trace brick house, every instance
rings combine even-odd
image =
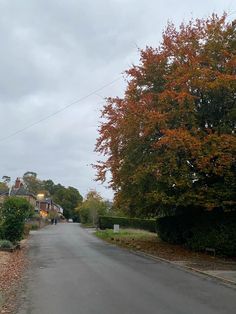
[[[4,191],[0,191],[0,203],[1,205],[4,201],[9,195],[12,196],[24,198],[32,205],[35,210],[36,206],[36,196],[28,191],[25,187],[21,179],[19,178],[17,178],[13,187],[9,189]]]

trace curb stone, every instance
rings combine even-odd
[[[167,263],[179,269],[186,271],[190,273],[196,273],[206,278],[207,277],[215,280],[225,285],[234,289],[236,289],[236,282],[222,277],[211,274],[193,267],[183,265],[179,265],[176,263],[172,261],[141,251],[133,250],[126,247],[120,246],[113,242],[106,241],[105,239],[100,239],[102,238],[96,237],[104,242],[105,242],[115,246],[126,250],[133,254],[137,255],[142,256],[148,257],[154,260],[164,262],[162,263]]]
[[[145,256],[155,260],[170,264],[180,269],[193,273],[194,272],[203,275],[203,276],[211,278],[221,282],[232,288],[236,289],[236,282],[222,277],[211,274],[193,267],[185,266],[181,265],[181,266],[172,261],[159,257],[152,255],[141,251],[127,250],[134,254],[142,256]]]

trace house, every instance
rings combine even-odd
[[[14,186],[11,188],[10,192],[10,196],[14,196],[24,198],[33,206],[34,209],[36,206],[36,196],[32,193],[30,193],[24,185],[24,184],[20,178],[18,177],[15,182]]]
[[[6,190],[2,191],[0,191],[0,204],[2,204],[8,196],[12,196],[24,198],[28,201],[30,202],[34,209],[36,206],[36,196],[28,191],[25,187],[21,179],[19,178],[17,178],[14,185]]]
[[[36,207],[37,207],[39,212],[42,217],[47,217],[49,212],[51,209],[52,200],[48,198],[44,198],[42,199],[38,199],[36,202]]]
[[[54,202],[53,201],[51,198],[44,198],[44,199],[36,201],[36,206],[39,210],[41,216],[44,217],[48,217],[48,216],[51,211],[51,213],[53,212],[60,216],[64,215],[63,214],[63,208],[59,205]]]
[[[59,216],[62,216],[63,214],[63,208],[59,205],[53,202],[52,203],[52,209],[57,212]]]
[[[29,201],[29,202],[33,207],[34,209],[36,206],[36,196],[34,194],[30,193],[23,187],[21,187],[21,188],[17,190],[13,190],[11,191],[10,196],[14,196],[24,198],[28,201]]]
[[[63,208],[59,205],[53,202],[54,201],[50,198],[45,198],[43,194],[41,195],[39,193],[38,197],[32,193],[29,192],[25,186],[22,180],[18,177],[15,181],[14,185],[9,189],[9,188],[1,190],[0,191],[0,206],[9,195],[12,196],[25,198],[32,205],[36,212],[41,213],[39,214],[43,217],[48,217],[49,212],[52,211],[59,215],[59,216],[63,216]],[[39,198],[39,196],[42,196],[42,198]]]

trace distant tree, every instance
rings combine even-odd
[[[24,173],[23,177],[28,177],[28,176],[32,177],[37,178],[37,173],[36,172],[28,171],[25,173]]]
[[[98,215],[102,215],[106,214],[109,207],[109,204],[105,201],[104,201],[100,195],[100,194],[93,190],[91,190],[86,196],[84,201],[78,206],[76,210],[79,214],[80,218],[80,221],[85,224],[92,224],[94,227],[97,223]]]
[[[127,72],[129,78],[124,98],[109,98],[102,114],[103,119],[95,150],[106,156],[106,160],[97,164],[97,179],[103,182],[108,171],[112,175],[110,186],[115,190],[115,206],[120,208],[132,216],[155,216],[160,212],[168,214],[182,211],[209,210],[216,208],[227,209],[235,207],[235,190],[236,186],[235,169],[236,144],[235,137],[235,123],[236,113],[235,104],[236,82],[236,23],[226,22],[226,15],[219,17],[213,14],[210,19],[191,21],[187,24],[182,24],[178,30],[171,22],[164,31],[161,45],[156,49],[148,47],[141,52],[140,65],[131,67]]]
[[[43,180],[42,182],[44,189],[45,190],[47,191],[49,195],[53,195],[55,191],[55,186],[54,182],[50,179],[46,180]]]
[[[23,180],[24,184],[29,192],[35,194],[37,194],[43,190],[43,186],[42,181],[37,178],[37,174],[35,172],[27,171],[23,176]]]
[[[57,185],[54,190],[54,194],[52,196],[53,200],[61,206],[64,210],[63,214],[67,220],[68,219],[71,218],[75,220],[77,219],[77,215],[75,211],[75,208],[81,203],[83,199],[81,195],[77,189],[73,187],[71,187],[65,188],[65,187],[61,185]]]

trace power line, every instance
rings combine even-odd
[[[66,110],[70,107],[82,101],[83,101],[93,95],[95,95],[100,91],[116,82],[121,79],[121,76],[119,76],[119,77],[113,80],[99,88],[84,96],[72,102],[58,110],[53,112],[53,113],[46,116],[14,132],[2,138],[0,138],[0,142],[2,142],[14,136],[24,132],[26,130],[45,121],[62,112]]]

